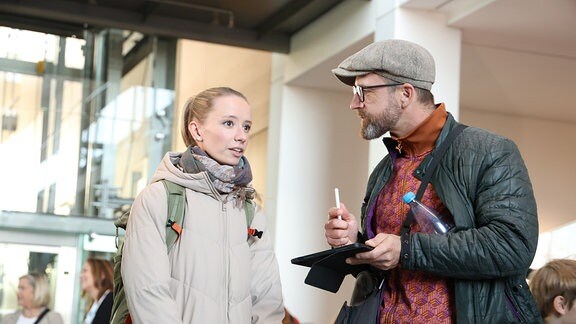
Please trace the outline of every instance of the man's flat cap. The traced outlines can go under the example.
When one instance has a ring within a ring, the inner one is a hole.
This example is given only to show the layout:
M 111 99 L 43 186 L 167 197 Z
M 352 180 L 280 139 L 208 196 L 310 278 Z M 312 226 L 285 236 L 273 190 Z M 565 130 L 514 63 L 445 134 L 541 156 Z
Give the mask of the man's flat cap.
M 337 68 L 332 71 L 337 78 L 344 83 L 351 86 L 355 84 L 355 77 L 372 73 L 378 74 L 385 78 L 402 83 L 410 83 L 415 87 L 430 90 L 435 80 L 435 65 L 434 58 L 426 49 L 419 45 L 409 41 L 393 39 L 372 43 L 358 52 L 345 59 Z

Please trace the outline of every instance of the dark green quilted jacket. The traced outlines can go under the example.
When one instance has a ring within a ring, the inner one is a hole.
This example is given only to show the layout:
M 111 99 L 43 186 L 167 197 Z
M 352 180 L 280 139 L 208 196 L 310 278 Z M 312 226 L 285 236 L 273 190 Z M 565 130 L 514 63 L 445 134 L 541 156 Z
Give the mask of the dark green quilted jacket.
M 526 281 L 526 274 L 535 254 L 538 237 L 537 207 L 527 169 L 517 147 L 512 141 L 479 128 L 467 127 L 455 140 L 447 150 L 431 179 L 435 191 L 454 217 L 455 228 L 446 235 L 429 235 L 412 232 L 407 238 L 409 243 L 403 249 L 400 261 L 404 269 L 427 271 L 454 279 L 457 323 L 542 323 L 541 318 Z M 363 233 L 367 233 L 367 215 L 373 207 L 374 201 L 389 178 L 395 156 L 395 141 L 390 138 L 384 138 L 389 153 L 378 165 L 370 176 L 362 209 L 362 223 Z M 457 123 L 449 113 L 447 121 L 437 141 L 436 146 L 444 140 L 448 133 Z M 418 177 L 424 176 L 426 159 L 414 173 Z M 366 234 L 362 234 L 361 240 L 367 240 Z

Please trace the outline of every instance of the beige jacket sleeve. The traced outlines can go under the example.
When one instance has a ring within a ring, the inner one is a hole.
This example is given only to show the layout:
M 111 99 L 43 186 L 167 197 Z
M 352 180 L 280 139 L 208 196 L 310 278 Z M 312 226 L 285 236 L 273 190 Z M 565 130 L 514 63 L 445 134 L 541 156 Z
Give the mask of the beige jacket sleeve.
M 251 249 L 253 257 L 251 268 L 252 266 L 253 277 L 251 285 L 251 292 L 253 304 L 252 313 L 252 323 L 281 323 L 284 316 L 284 312 L 282 291 L 278 265 L 274 250 L 273 250 L 271 233 L 267 231 L 265 214 L 258 210 L 252 223 L 251 227 L 264 232 L 261 239 L 257 239 L 251 238 L 252 242 Z

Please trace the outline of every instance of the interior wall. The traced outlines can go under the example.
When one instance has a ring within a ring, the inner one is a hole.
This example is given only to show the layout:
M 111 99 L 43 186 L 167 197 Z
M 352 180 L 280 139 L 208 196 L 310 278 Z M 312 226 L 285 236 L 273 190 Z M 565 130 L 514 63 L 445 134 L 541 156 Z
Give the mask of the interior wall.
M 576 164 L 576 152 L 573 141 L 576 136 L 576 124 L 572 123 L 501 114 L 463 108 L 460 112 L 461 122 L 486 129 L 509 138 L 517 143 L 528 169 L 537 202 L 540 233 L 550 231 L 560 226 L 568 224 L 575 221 L 574 209 L 564 203 L 574 198 L 570 187 L 576 180 L 576 174 L 573 169 Z
M 251 106 L 253 125 L 246 155 L 251 164 L 254 179 L 253 184 L 258 193 L 264 194 L 266 187 L 266 170 L 267 148 L 268 115 L 270 100 L 270 90 L 271 53 L 262 51 L 188 40 L 179 40 L 177 47 L 175 94 L 175 128 L 173 140 L 173 148 L 176 152 L 185 150 L 180 130 L 182 107 L 190 97 L 210 87 L 227 86 L 239 91 L 246 96 Z
M 250 134 L 250 141 L 245 154 L 250 163 L 254 178 L 252 182 L 253 187 L 257 190 L 257 202 L 263 206 L 265 205 L 266 191 L 267 158 L 268 138 L 268 129 L 266 128 L 255 134 Z

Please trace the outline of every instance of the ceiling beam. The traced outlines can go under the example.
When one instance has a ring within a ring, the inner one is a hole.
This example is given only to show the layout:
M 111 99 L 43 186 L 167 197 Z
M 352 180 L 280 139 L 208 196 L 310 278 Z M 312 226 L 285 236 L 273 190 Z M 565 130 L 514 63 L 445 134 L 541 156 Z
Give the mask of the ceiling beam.
M 259 37 L 272 33 L 276 27 L 280 25 L 287 20 L 293 16 L 309 4 L 310 4 L 310 0 L 296 0 L 294 1 L 290 1 L 284 6 L 279 10 L 259 25 L 256 28 Z
M 80 216 L 64 216 L 40 213 L 26 212 L 0 211 L 0 228 L 11 230 L 24 230 L 36 232 L 49 233 L 87 234 L 91 233 L 95 233 L 103 235 L 115 235 L 114 219 Z
M 149 13 L 146 17 L 138 12 L 76 2 L 60 0 L 14 0 L 0 2 L 0 13 L 30 17 L 35 20 L 37 24 L 43 20 L 60 21 L 79 24 L 88 28 L 93 26 L 103 28 L 114 28 L 137 31 L 145 34 L 189 39 L 208 42 L 282 53 L 288 53 L 290 48 L 290 35 L 282 33 L 269 33 L 265 35 L 259 35 L 257 31 L 211 24 L 201 22 Z
M 84 27 L 79 24 L 72 24 L 60 21 L 53 21 L 45 19 L 40 25 L 37 18 L 27 17 L 9 13 L 7 14 L 0 12 L 0 26 L 8 26 L 17 29 L 22 29 L 67 37 L 84 38 Z

